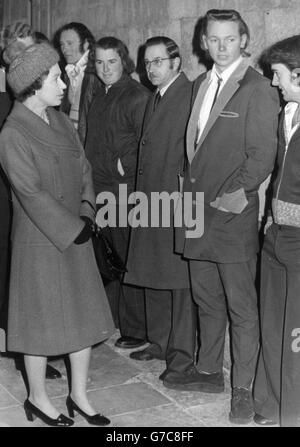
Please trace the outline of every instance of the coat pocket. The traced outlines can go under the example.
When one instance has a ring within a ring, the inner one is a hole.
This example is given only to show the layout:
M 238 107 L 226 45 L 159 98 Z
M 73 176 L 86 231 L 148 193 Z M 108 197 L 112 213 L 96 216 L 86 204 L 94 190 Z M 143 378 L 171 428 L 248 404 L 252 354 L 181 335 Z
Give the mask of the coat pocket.
M 239 118 L 239 113 L 234 112 L 230 111 L 224 111 L 226 110 L 222 111 L 219 115 L 220 117 L 229 118 Z

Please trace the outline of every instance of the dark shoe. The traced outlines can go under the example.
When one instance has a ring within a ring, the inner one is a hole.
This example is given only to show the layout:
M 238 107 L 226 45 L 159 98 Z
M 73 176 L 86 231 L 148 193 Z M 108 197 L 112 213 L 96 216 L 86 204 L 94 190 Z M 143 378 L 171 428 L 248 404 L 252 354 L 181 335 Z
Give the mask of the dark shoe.
M 55 368 L 49 364 L 47 364 L 46 371 L 46 379 L 57 379 L 62 377 L 61 373 Z
M 70 396 L 68 396 L 66 402 L 66 404 L 68 411 L 69 416 L 74 418 L 75 415 L 74 410 L 82 416 L 89 424 L 99 426 L 105 426 L 109 425 L 111 421 L 103 415 L 99 413 L 96 414 L 91 416 L 86 413 L 78 407 L 78 405 L 74 402 Z
M 251 390 L 244 388 L 233 388 L 232 394 L 231 405 L 231 411 L 229 415 L 229 419 L 231 423 L 238 424 L 247 424 L 251 422 L 253 418 L 254 414 L 252 393 Z
M 61 427 L 65 427 L 72 426 L 75 422 L 71 419 L 62 414 L 59 415 L 57 419 L 55 419 L 51 418 L 30 402 L 28 398 L 24 403 L 24 408 L 26 416 L 28 421 L 33 422 L 36 417 L 43 421 L 46 424 L 50 426 Z
M 115 342 L 115 346 L 119 348 L 126 349 L 131 349 L 140 347 L 146 344 L 148 342 L 145 340 L 141 339 L 132 337 L 124 336 L 125 337 L 121 337 Z
M 256 413 L 253 419 L 256 424 L 263 426 L 269 426 L 275 425 L 279 424 L 275 421 L 264 417 Z
M 145 349 L 143 350 L 135 351 L 131 353 L 130 353 L 129 357 L 132 359 L 142 361 L 147 361 L 152 360 L 156 358 L 151 352 L 147 351 L 147 349 Z
M 168 374 L 169 373 L 167 369 L 163 371 L 159 376 L 159 380 L 162 381 L 165 379 Z
M 224 391 L 224 378 L 222 373 L 218 373 L 206 374 L 201 373 L 193 366 L 182 373 L 174 374 L 170 373 L 165 375 L 165 378 L 163 379 L 163 383 L 165 387 L 172 389 L 184 391 L 196 391 L 208 393 L 220 393 Z

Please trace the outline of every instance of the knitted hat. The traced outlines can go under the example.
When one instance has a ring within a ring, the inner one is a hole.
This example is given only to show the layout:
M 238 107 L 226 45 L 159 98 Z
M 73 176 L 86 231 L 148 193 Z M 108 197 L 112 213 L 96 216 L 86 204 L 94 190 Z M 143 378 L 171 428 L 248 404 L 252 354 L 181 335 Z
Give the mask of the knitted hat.
M 35 44 L 25 48 L 20 52 L 10 64 L 7 79 L 10 86 L 15 94 L 19 94 L 34 83 L 44 72 L 48 70 L 59 61 L 59 56 L 56 50 L 52 46 L 45 42 L 46 43 Z

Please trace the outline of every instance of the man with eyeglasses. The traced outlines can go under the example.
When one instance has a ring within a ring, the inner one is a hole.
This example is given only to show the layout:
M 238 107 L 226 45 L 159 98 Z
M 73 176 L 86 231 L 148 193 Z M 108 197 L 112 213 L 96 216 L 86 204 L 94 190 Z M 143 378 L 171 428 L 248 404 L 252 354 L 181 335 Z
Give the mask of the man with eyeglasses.
M 196 332 L 195 321 L 195 308 L 191 297 L 188 264 L 181 256 L 174 253 L 174 233 L 172 205 L 169 217 L 170 224 L 167 228 L 162 226 L 161 215 L 157 228 L 132 228 L 128 257 L 128 272 L 125 277 L 125 281 L 145 288 L 146 303 L 147 334 L 150 345 L 145 349 L 129 354 L 132 359 L 146 361 L 155 358 L 166 360 L 167 368 L 159 377 L 167 387 L 175 378 L 184 385 L 197 380 L 198 373 L 194 366 L 194 359 Z M 146 40 L 144 59 L 148 77 L 152 84 L 158 88 L 147 105 L 141 140 L 140 141 L 136 189 L 147 195 L 149 204 L 151 192 L 165 192 L 170 194 L 178 191 L 178 177 L 184 166 L 184 137 L 190 110 L 191 92 L 192 84 L 181 70 L 181 58 L 177 44 L 170 37 L 158 36 Z M 154 209 L 149 209 L 149 216 L 156 217 Z M 167 210 L 162 206 L 162 212 Z
M 258 211 L 259 205 L 258 188 L 272 171 L 276 152 L 277 123 L 279 108 L 278 95 L 270 85 L 270 81 L 250 67 L 246 57 L 246 48 L 249 41 L 249 28 L 236 10 L 209 10 L 203 19 L 201 43 L 214 63 L 212 70 L 203 74 L 195 81 L 192 111 L 187 130 L 187 145 L 188 165 L 185 174 L 183 192 L 189 191 L 194 194 L 198 191 L 204 192 L 204 203 L 193 203 L 192 215 L 199 205 L 204 211 L 204 234 L 198 238 L 188 238 L 184 231 L 179 230 L 177 249 L 190 259 L 190 267 L 193 295 L 199 311 L 200 337 L 200 352 L 197 366 L 202 378 L 202 391 L 218 393 L 224 390 L 223 362 L 225 336 L 228 311 L 231 325 L 232 365 L 232 392 L 230 422 L 238 424 L 248 424 L 253 418 L 252 384 L 255 372 L 259 342 L 259 330 L 257 300 L 255 285 L 256 259 L 258 248 Z

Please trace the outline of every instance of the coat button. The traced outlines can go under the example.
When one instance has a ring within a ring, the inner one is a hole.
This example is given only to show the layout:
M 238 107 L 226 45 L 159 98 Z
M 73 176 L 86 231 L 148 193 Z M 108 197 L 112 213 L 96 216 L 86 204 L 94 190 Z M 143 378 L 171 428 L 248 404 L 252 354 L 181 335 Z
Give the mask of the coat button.
M 196 181 L 196 179 L 195 178 L 192 178 L 191 177 L 190 182 L 194 184 Z
M 143 147 L 146 143 L 146 140 L 142 140 L 141 143 Z
M 139 169 L 139 175 L 143 175 L 143 171 L 144 173 L 143 169 Z

